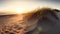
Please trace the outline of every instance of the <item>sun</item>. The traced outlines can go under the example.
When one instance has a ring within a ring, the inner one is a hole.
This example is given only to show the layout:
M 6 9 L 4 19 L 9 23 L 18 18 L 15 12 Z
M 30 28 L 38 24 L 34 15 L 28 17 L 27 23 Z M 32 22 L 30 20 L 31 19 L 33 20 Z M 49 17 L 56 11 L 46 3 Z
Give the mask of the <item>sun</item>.
M 24 13 L 24 8 L 19 8 L 16 10 L 16 13 L 20 14 L 18 13 Z

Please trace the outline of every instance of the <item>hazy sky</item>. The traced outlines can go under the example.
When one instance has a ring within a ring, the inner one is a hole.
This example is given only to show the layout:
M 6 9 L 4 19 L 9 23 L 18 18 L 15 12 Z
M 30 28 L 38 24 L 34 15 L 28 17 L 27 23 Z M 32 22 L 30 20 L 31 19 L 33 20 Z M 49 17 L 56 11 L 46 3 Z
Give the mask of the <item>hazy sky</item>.
M 28 2 L 29 2 L 29 4 L 33 6 L 32 4 L 36 3 L 35 4 L 35 5 L 44 6 L 48 7 L 47 6 L 49 7 L 53 7 L 60 8 L 59 5 L 60 7 L 60 0 L 27 0 L 29 1 L 25 0 Z M 13 2 L 9 0 L 0 0 L 0 7 L 4 7 L 4 5 L 10 2 Z M 20 1 L 20 2 L 23 0 L 17 0 L 17 2 Z M 14 0 L 13 1 L 14 3 Z M 24 0 L 23 1 L 25 2 Z
M 18 12 L 21 11 L 25 10 L 23 11 L 29 11 L 38 7 L 48 7 L 60 9 L 60 0 L 14 0 L 16 1 L 12 0 L 0 0 L 0 10 L 4 10 L 11 11 L 11 10 L 14 11 L 14 10 Z M 0 11 L 0 12 L 1 12 L 2 11 Z

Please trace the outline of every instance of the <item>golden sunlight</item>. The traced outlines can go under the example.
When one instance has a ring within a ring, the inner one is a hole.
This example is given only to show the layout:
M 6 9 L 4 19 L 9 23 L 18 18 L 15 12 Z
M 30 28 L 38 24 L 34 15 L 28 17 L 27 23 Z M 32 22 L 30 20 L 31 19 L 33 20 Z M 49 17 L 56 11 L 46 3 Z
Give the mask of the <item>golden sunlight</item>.
M 14 1 L 14 2 L 7 3 L 6 6 L 0 9 L 0 13 L 3 9 L 5 12 L 4 13 L 8 14 L 6 13 L 10 14 L 10 13 L 14 14 L 18 14 L 30 12 L 38 7 L 39 6 L 35 4 L 37 3 L 34 3 L 22 1 L 20 2 L 19 0 L 18 2 Z

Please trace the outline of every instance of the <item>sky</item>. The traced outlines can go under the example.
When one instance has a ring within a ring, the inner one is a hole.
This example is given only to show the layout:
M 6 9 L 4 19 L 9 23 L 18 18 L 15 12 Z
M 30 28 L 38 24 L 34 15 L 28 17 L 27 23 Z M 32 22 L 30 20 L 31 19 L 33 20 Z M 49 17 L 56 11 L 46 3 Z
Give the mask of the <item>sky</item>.
M 21 13 L 25 12 L 23 13 L 28 12 L 35 9 L 39 7 L 39 8 L 44 7 L 48 7 L 53 8 L 60 9 L 60 0 L 0 0 L 0 14 L 1 12 L 4 13 L 2 12 L 13 13 Z

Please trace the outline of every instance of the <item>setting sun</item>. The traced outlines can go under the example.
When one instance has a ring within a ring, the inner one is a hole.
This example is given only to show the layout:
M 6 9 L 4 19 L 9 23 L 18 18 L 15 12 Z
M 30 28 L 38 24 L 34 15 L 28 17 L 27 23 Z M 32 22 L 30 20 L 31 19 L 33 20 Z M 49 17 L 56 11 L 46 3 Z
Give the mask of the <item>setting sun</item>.
M 27 1 L 26 2 L 25 1 L 21 1 L 21 2 L 19 1 L 17 2 L 17 1 L 14 1 L 14 2 L 9 2 L 9 3 L 6 3 L 6 5 L 4 7 L 0 9 L 0 12 L 2 12 L 2 11 L 7 14 L 7 13 L 9 14 L 12 13 L 12 14 L 18 13 L 21 14 L 21 13 L 27 13 L 27 12 L 30 12 L 38 7 L 38 5 L 37 6 L 35 2 L 34 3 L 28 2 Z M 3 10 L 5 10 L 3 11 Z M 4 11 L 5 11 L 5 12 Z

